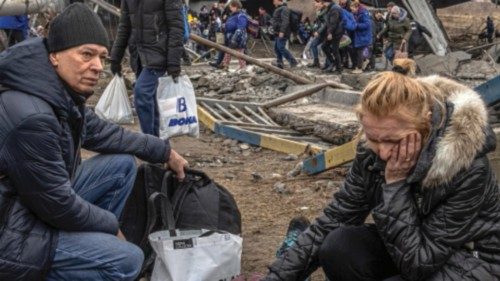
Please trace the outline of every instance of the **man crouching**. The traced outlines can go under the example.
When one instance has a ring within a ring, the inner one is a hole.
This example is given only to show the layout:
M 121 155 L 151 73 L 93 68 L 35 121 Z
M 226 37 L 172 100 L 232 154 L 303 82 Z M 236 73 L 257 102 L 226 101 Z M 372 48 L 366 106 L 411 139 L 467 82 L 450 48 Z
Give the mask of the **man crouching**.
M 27 40 L 0 54 L 0 280 L 134 280 L 139 273 L 143 260 L 143 254 L 139 248 L 125 240 L 119 229 L 118 220 L 134 182 L 136 171 L 134 155 L 146 161 L 154 163 L 168 163 L 182 180 L 187 162 L 170 147 L 169 143 L 153 136 L 127 131 L 118 126 L 99 119 L 92 111 L 85 107 L 85 101 L 93 92 L 103 68 L 103 59 L 107 56 L 108 36 L 98 17 L 85 4 L 78 3 L 68 6 L 51 24 L 48 38 Z M 102 154 L 80 163 L 80 148 L 84 148 Z

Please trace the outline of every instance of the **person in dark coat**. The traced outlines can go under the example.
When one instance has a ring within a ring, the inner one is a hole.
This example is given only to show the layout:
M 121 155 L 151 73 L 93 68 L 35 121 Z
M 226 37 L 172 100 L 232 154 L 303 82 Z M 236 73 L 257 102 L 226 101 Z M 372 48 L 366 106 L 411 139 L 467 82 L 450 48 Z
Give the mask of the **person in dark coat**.
M 317 11 L 316 15 L 316 19 L 314 23 L 310 48 L 313 55 L 313 62 L 307 66 L 313 68 L 320 68 L 319 53 L 318 47 L 324 43 L 326 36 L 326 30 L 325 15 L 327 10 L 321 1 L 315 1 L 314 4 L 315 10 Z
M 243 54 L 246 48 L 248 36 L 247 32 L 248 22 L 248 18 L 247 14 L 241 11 L 242 5 L 239 0 L 231 0 L 228 5 L 232 13 L 227 20 L 225 26 L 225 39 L 228 43 L 229 47 L 235 49 L 239 52 Z M 224 58 L 222 64 L 222 68 L 228 68 L 231 60 L 231 55 L 225 52 Z M 242 59 L 239 59 L 239 65 L 240 69 L 244 69 L 246 66 L 246 61 Z
M 276 8 L 273 14 L 273 29 L 275 33 L 275 51 L 277 58 L 276 63 L 272 63 L 277 67 L 284 68 L 283 59 L 284 58 L 289 62 L 291 67 L 295 67 L 299 64 L 297 61 L 286 47 L 286 44 L 289 39 L 291 34 L 290 19 L 290 14 L 291 12 L 286 3 L 283 2 L 283 0 L 273 0 L 273 4 L 274 4 Z
M 65 280 L 135 280 L 140 271 L 143 260 L 143 253 L 138 247 L 126 241 L 119 229 L 118 219 L 133 186 L 136 173 L 136 162 L 133 155 L 152 163 L 167 163 L 183 179 L 185 160 L 170 148 L 169 142 L 150 135 L 128 131 L 119 126 L 99 119 L 95 113 L 85 106 L 85 101 L 93 92 L 103 68 L 103 62 L 107 55 L 108 35 L 98 16 L 84 4 L 76 3 L 69 6 L 58 16 L 52 20 L 47 38 L 35 38 L 23 41 L 0 54 L 0 165 L 0 276 L 0 280 L 18 281 Z M 101 154 L 82 161 L 80 153 L 82 148 Z
M 342 63 L 340 53 L 339 51 L 341 39 L 344 33 L 344 30 L 342 16 L 342 8 L 334 3 L 330 0 L 318 0 L 323 3 L 323 6 L 326 11 L 325 14 L 325 30 L 326 28 L 325 40 L 322 47 L 324 53 L 325 53 L 327 64 L 324 69 L 325 72 L 333 72 L 333 68 L 335 64 L 335 74 L 342 74 Z
M 0 16 L 0 27 L 6 34 L 8 41 L 8 46 L 11 46 L 20 42 L 28 38 L 29 28 L 29 20 L 27 15 L 19 15 L 15 16 Z
M 491 43 L 493 42 L 493 38 L 495 34 L 495 28 L 494 23 L 491 17 L 489 16 L 487 17 L 486 26 L 486 38 L 487 38 L 489 43 Z
M 412 21 L 410 24 L 412 32 L 410 38 L 408 46 L 408 53 L 410 58 L 412 58 L 415 54 L 416 50 L 425 42 L 424 34 L 425 34 L 429 37 L 432 38 L 432 34 L 431 33 L 427 28 L 416 21 Z
M 259 13 L 258 22 L 259 20 L 259 26 L 265 28 L 266 28 L 271 25 L 272 18 L 268 13 L 264 7 L 259 7 L 258 11 Z
M 182 8 L 183 0 L 171 0 L 167 1 L 157 0 L 122 0 L 121 5 L 121 14 L 117 34 L 111 52 L 111 72 L 121 75 L 121 62 L 128 44 L 132 45 L 138 54 L 134 58 L 138 67 L 136 71 L 137 80 L 134 89 L 134 101 L 142 132 L 157 136 L 159 135 L 159 114 L 156 96 L 156 92 L 159 78 L 167 72 L 176 81 L 181 72 L 180 61 L 184 51 L 183 42 L 184 29 Z
M 303 280 L 320 266 L 330 281 L 387 280 L 467 281 L 499 280 L 500 276 L 500 199 L 498 183 L 486 154 L 495 150 L 496 138 L 488 123 L 488 110 L 478 93 L 456 82 L 435 75 L 421 78 L 412 78 L 404 74 L 415 71 L 415 62 L 405 59 L 395 61 L 395 71 L 384 72 L 375 77 L 364 89 L 357 111 L 362 127 L 361 134 L 354 161 L 343 185 L 321 215 L 298 238 L 295 244 L 280 258 L 271 265 L 269 274 L 262 280 L 268 281 Z M 375 223 L 364 224 L 370 213 Z
M 356 22 L 356 26 L 354 31 L 353 44 L 357 54 L 356 57 L 357 60 L 356 65 L 356 69 L 351 73 L 358 74 L 362 73 L 364 69 L 370 60 L 372 53 L 372 39 L 373 41 L 372 22 L 371 17 L 369 12 L 363 5 L 358 2 L 351 2 L 351 10 L 354 16 Z

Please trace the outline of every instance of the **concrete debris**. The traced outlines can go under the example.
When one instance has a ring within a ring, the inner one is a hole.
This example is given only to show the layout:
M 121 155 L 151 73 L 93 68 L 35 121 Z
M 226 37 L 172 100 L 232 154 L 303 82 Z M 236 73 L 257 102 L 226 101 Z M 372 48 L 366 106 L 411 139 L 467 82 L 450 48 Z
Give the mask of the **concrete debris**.
M 231 173 L 226 173 L 224 176 L 226 179 L 233 180 L 236 178 L 236 175 Z
M 241 150 L 246 150 L 250 149 L 250 145 L 243 143 L 244 144 L 240 144 L 239 146 Z
M 293 178 L 299 175 L 300 175 L 301 172 L 303 167 L 303 162 L 299 162 L 291 171 L 287 173 L 287 177 L 289 178 Z
M 345 84 L 350 85 L 356 89 L 358 90 L 362 90 L 371 80 L 377 73 L 378 72 L 367 72 L 360 74 L 353 74 L 346 71 L 341 76 L 341 82 Z
M 281 182 L 277 182 L 273 187 L 273 190 L 278 193 L 281 194 L 291 194 L 292 192 L 287 188 L 285 183 Z
M 257 182 L 263 180 L 263 176 L 260 174 L 256 172 L 254 172 L 250 175 L 252 175 L 252 181 Z
M 280 174 L 276 173 L 272 173 L 271 177 L 274 179 L 278 179 L 284 177 Z
M 298 156 L 293 154 L 290 154 L 283 158 L 284 161 L 296 161 L 298 160 Z

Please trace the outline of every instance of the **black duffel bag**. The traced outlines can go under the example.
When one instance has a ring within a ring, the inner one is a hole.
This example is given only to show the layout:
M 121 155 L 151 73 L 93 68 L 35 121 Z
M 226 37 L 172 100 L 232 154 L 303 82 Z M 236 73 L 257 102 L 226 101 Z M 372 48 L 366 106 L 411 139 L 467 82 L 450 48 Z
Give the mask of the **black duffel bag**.
M 220 230 L 229 232 L 233 234 L 241 234 L 241 216 L 235 200 L 228 190 L 213 181 L 203 172 L 191 169 L 186 169 L 186 179 L 180 183 L 172 172 L 156 165 L 142 164 L 138 169 L 135 185 L 127 201 L 120 220 L 120 228 L 127 240 L 139 246 L 145 254 L 145 259 L 140 276 L 148 275 L 152 270 L 155 256 L 148 240 L 148 235 L 152 232 L 169 229 L 166 216 L 173 217 L 175 224 L 175 228 L 184 230 L 197 229 Z

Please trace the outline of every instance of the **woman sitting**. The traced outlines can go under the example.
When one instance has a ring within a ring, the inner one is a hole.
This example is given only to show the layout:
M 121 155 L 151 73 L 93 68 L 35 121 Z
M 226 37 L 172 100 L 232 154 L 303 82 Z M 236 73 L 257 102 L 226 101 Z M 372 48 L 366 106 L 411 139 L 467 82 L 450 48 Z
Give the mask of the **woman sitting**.
M 364 89 L 357 112 L 363 129 L 354 162 L 343 186 L 321 216 L 301 234 L 294 245 L 270 267 L 270 272 L 264 280 L 303 280 L 320 266 L 331 281 L 380 280 L 500 280 L 500 197 L 497 181 L 486 154 L 495 149 L 496 139 L 488 123 L 488 113 L 484 103 L 476 92 L 451 80 L 437 76 L 413 78 L 406 75 L 414 66 L 414 62 L 402 60 L 404 67 L 396 66 L 395 71 L 380 73 Z M 364 224 L 370 212 L 375 223 Z
M 242 5 L 239 0 L 231 0 L 229 3 L 229 7 L 231 12 L 231 16 L 227 20 L 225 24 L 225 39 L 228 43 L 227 45 L 231 48 L 237 50 L 243 54 L 246 48 L 248 35 L 247 36 L 248 17 L 245 13 L 241 11 Z M 222 63 L 221 68 L 228 68 L 231 60 L 231 55 L 226 52 Z M 242 59 L 239 59 L 239 65 L 240 69 L 246 68 L 246 61 Z

